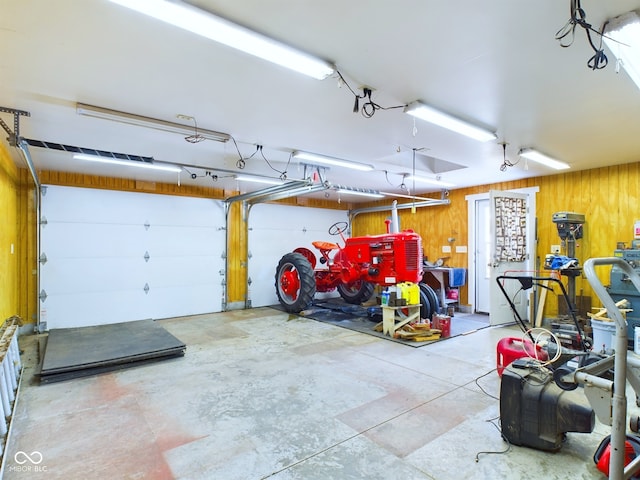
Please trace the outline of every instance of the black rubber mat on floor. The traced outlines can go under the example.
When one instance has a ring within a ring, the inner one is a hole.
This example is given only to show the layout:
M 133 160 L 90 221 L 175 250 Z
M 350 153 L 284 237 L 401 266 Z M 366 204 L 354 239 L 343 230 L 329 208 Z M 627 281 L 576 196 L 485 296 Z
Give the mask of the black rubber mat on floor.
M 451 331 L 449 337 L 431 341 L 420 342 L 392 337 L 372 329 L 382 318 L 371 319 L 367 307 L 348 304 L 340 298 L 314 301 L 313 305 L 299 314 L 304 317 L 374 336 L 413 347 L 419 347 L 472 332 L 489 326 L 489 316 L 482 316 L 466 314 L 456 314 L 451 320 Z M 278 304 L 271 307 L 279 310 L 283 310 L 282 306 Z
M 183 356 L 186 350 L 186 345 L 164 329 L 161 325 L 151 319 L 113 324 L 76 328 L 54 329 L 49 331 L 39 374 L 41 384 L 81 377 L 179 356 Z

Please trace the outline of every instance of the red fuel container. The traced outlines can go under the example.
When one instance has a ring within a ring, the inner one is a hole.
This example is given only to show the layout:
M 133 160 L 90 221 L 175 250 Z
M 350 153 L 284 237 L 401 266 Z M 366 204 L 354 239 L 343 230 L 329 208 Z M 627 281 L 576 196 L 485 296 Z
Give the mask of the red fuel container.
M 439 314 L 434 314 L 432 318 L 432 324 L 433 328 L 441 330 L 441 338 L 446 338 L 450 336 L 451 332 L 451 317 L 447 315 Z
M 515 360 L 524 357 L 529 357 L 536 358 L 541 361 L 548 361 L 548 354 L 537 344 L 535 350 L 532 340 L 513 337 L 508 337 L 500 340 L 497 345 L 497 372 L 500 377 L 505 368 Z

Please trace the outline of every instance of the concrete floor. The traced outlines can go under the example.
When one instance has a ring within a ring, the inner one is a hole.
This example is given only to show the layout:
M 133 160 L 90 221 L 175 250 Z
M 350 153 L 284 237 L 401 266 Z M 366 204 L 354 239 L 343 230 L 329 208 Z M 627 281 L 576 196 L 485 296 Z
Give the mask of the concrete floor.
M 81 379 L 39 386 L 32 376 L 37 359 L 37 336 L 21 336 L 25 369 L 4 464 L 4 479 L 169 479 L 272 480 L 421 479 L 603 479 L 591 460 L 597 446 L 610 429 L 598 423 L 593 434 L 570 433 L 559 454 L 512 446 L 506 454 L 477 454 L 482 451 L 498 452 L 507 449 L 498 428 L 499 390 L 495 350 L 498 339 L 520 333 L 515 327 L 490 328 L 416 348 L 266 308 L 254 309 L 160 321 L 165 328 L 188 345 L 185 357 Z M 17 452 L 42 455 L 37 466 L 25 461 Z

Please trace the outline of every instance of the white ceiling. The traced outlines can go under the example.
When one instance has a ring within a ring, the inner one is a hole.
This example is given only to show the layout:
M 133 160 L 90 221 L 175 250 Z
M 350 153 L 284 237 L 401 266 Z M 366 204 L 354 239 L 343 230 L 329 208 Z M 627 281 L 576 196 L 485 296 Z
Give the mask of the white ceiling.
M 355 97 L 333 77 L 318 81 L 210 41 L 103 0 L 0 0 L 0 106 L 30 111 L 31 117 L 20 117 L 20 135 L 31 139 L 152 157 L 157 160 L 200 166 L 195 181 L 183 172 L 180 182 L 249 191 L 261 186 L 237 181 L 224 171 L 279 176 L 258 153 L 246 161 L 242 172 L 236 166 L 239 156 L 233 143 L 203 142 L 191 145 L 178 135 L 77 115 L 75 105 L 79 102 L 181 123 L 176 114 L 195 116 L 200 127 L 232 134 L 244 158 L 252 155 L 258 145 L 275 170 L 286 171 L 289 179 L 301 178 L 304 172 L 295 162 L 286 167 L 291 150 L 303 150 L 373 164 L 377 170 L 365 173 L 331 167 L 324 175 L 329 182 L 402 194 L 403 173 L 411 173 L 413 149 L 420 149 L 416 159 L 416 172 L 455 184 L 455 188 L 557 173 L 524 160 L 502 172 L 502 141 L 508 142 L 507 159 L 515 164 L 520 147 L 533 147 L 570 164 L 573 170 L 640 161 L 640 91 L 623 71 L 617 74 L 612 54 L 607 68 L 592 72 L 586 63 L 593 54 L 583 30 L 577 29 L 574 44 L 564 49 L 554 37 L 570 17 L 570 0 L 322 0 L 191 0 L 193 4 L 334 63 L 353 89 L 372 87 L 374 101 L 385 108 L 420 100 L 496 131 L 498 140 L 481 143 L 415 119 L 399 109 L 378 110 L 371 119 L 352 111 Z M 30 152 L 37 168 L 172 182 L 178 181 L 176 173 L 151 173 L 126 167 L 101 166 L 72 159 L 70 154 L 32 147 Z M 582 0 L 587 19 L 597 30 L 609 18 L 640 7 L 640 0 Z M 416 194 L 434 191 L 434 187 L 416 184 Z M 0 112 L 0 118 L 13 127 L 13 116 Z M 462 167 L 449 171 L 448 163 Z

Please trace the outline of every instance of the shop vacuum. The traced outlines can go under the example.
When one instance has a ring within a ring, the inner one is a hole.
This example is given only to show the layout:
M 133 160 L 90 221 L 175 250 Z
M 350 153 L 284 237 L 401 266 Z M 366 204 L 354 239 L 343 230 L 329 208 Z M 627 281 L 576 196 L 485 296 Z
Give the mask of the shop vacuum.
M 511 444 L 547 451 L 559 451 L 567 432 L 591 433 L 595 425 L 595 413 L 582 391 L 572 386 L 565 386 L 554 378 L 554 365 L 544 365 L 530 357 L 524 357 L 515 360 L 503 370 L 501 378 L 500 395 L 500 412 L 502 436 Z M 524 290 L 545 280 L 553 282 L 555 278 L 522 277 L 498 277 L 498 282 L 514 313 L 516 320 L 531 339 L 532 343 L 536 343 L 503 287 L 502 282 L 509 280 L 519 280 Z M 562 365 L 571 359 L 580 358 L 579 364 L 590 359 L 587 342 L 581 339 L 579 352 L 563 349 L 566 355 L 554 364 Z M 548 358 L 554 358 L 554 344 L 548 344 Z M 568 300 L 564 286 L 558 281 L 565 297 Z M 575 324 L 579 330 L 579 325 L 574 315 Z

